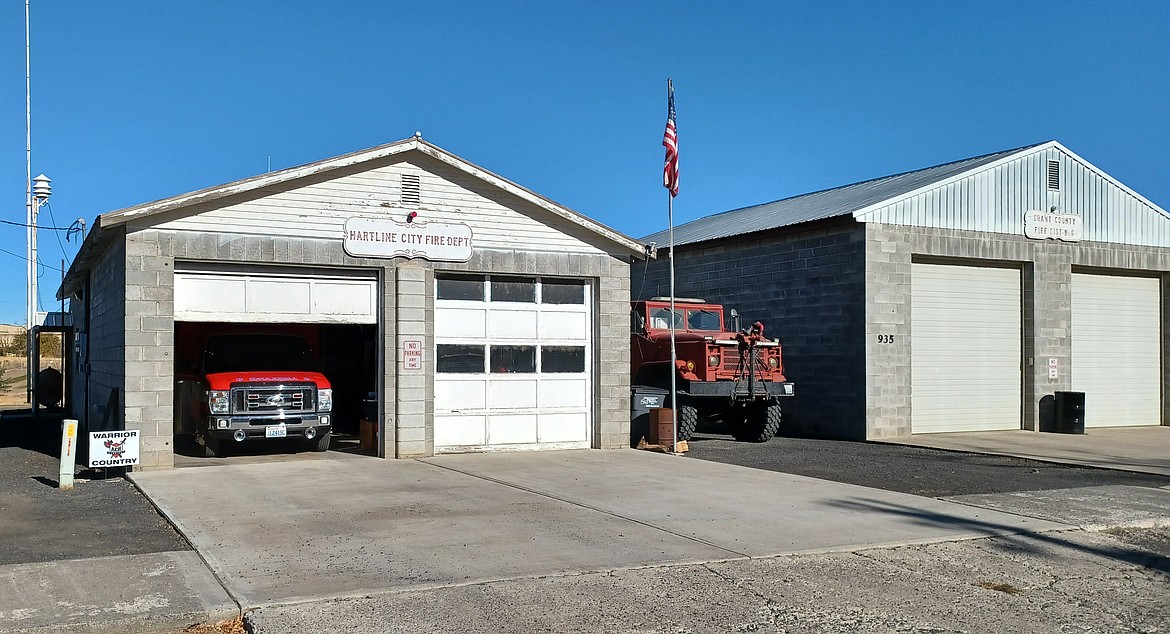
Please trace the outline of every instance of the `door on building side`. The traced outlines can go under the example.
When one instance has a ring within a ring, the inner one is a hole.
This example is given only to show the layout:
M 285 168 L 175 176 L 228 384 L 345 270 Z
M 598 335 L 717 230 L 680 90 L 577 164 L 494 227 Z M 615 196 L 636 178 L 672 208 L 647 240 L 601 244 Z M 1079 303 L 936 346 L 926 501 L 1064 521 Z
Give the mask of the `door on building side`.
M 1022 398 L 1021 273 L 1019 269 L 919 263 L 912 264 L 911 293 L 912 433 L 1020 429 L 1022 420 Z
M 527 277 L 440 274 L 436 275 L 434 442 L 436 452 L 448 452 L 516 449 L 588 448 L 591 439 L 592 363 L 592 299 L 589 285 L 581 280 Z

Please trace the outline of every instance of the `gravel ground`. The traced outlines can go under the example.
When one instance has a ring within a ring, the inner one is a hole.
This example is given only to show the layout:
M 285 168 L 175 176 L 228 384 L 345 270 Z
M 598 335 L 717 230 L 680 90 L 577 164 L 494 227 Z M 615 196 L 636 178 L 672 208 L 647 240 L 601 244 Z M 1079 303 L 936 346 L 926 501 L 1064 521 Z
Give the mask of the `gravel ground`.
M 120 477 L 101 479 L 101 473 L 80 471 L 73 490 L 58 490 L 60 436 L 59 426 L 53 423 L 37 425 L 5 422 L 0 424 L 0 545 L 0 565 L 183 550 L 190 550 L 190 545 L 158 514 L 150 503 L 131 483 Z
M 923 496 L 934 497 L 1116 485 L 1155 487 L 1170 487 L 1170 477 L 1087 467 L 1071 466 L 1003 456 L 955 452 L 892 444 L 777 437 L 765 443 L 739 443 L 724 434 L 695 433 L 689 444 L 688 457 L 787 473 Z
M 637 633 L 750 632 L 830 633 L 929 632 L 1164 632 L 1170 612 L 1170 562 L 1114 534 L 1068 531 L 840 553 L 791 556 L 512 580 L 254 610 L 246 616 L 254 633 L 320 632 L 451 632 L 497 634 L 503 632 L 614 632 Z M 1140 539 L 1170 545 L 1170 534 L 1165 529 L 1144 530 Z

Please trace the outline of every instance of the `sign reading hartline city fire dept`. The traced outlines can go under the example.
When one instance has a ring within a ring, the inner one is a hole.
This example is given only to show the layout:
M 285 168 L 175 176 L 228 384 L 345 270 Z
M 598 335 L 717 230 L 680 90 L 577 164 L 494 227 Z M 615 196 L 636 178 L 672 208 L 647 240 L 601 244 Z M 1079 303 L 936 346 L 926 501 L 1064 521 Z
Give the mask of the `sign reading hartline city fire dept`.
M 130 466 L 139 464 L 140 448 L 139 430 L 124 430 L 126 431 L 90 432 L 89 457 L 89 467 L 113 467 Z
M 387 219 L 352 217 L 345 222 L 343 242 L 345 252 L 356 257 L 393 258 L 397 257 L 418 258 L 434 261 L 450 261 L 465 262 L 472 257 L 472 230 L 468 225 L 458 223 L 416 222 L 405 223 Z

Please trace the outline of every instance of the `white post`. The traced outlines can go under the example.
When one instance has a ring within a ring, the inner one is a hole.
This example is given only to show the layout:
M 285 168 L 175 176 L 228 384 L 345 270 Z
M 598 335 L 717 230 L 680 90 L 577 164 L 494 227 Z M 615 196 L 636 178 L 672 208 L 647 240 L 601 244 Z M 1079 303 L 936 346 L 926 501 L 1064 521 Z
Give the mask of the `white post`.
M 74 470 L 77 441 L 78 420 L 64 419 L 62 426 L 62 435 L 59 474 L 59 489 L 66 490 L 72 489 L 74 485 Z

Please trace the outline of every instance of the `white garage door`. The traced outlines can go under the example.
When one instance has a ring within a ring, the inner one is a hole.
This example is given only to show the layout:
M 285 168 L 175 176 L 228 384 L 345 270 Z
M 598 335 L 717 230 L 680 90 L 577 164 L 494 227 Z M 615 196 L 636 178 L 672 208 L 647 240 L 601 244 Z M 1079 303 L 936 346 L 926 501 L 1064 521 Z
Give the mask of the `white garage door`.
M 1160 283 L 1158 279 L 1073 273 L 1072 285 L 1072 390 L 1085 393 L 1085 426 L 1092 427 L 1143 425 L 1159 425 L 1161 420 L 1161 370 Z
M 174 284 L 175 321 L 253 323 L 324 323 L 369 324 L 377 323 L 377 277 L 375 273 L 362 271 L 252 271 L 202 269 L 198 270 L 176 270 Z
M 504 449 L 586 448 L 590 446 L 592 385 L 591 376 L 591 299 L 588 285 L 584 281 L 528 278 L 438 275 L 436 281 L 435 339 L 436 353 L 434 442 L 436 452 L 474 451 Z
M 1021 429 L 1022 344 L 1021 339 L 1021 275 L 1019 270 L 916 263 L 912 265 L 912 379 L 912 433 Z

